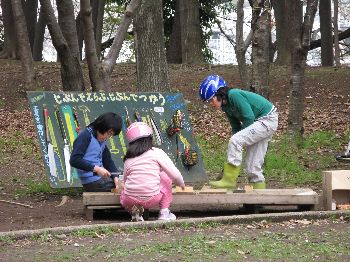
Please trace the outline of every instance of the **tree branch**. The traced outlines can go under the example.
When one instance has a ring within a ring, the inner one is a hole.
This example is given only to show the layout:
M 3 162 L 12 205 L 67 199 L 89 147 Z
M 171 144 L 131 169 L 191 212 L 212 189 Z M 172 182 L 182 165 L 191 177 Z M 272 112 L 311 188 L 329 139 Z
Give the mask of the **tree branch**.
M 309 49 L 310 50 L 317 49 L 315 48 L 321 47 L 321 38 L 313 41 L 311 41 Z M 349 37 L 350 37 L 350 28 L 349 28 L 344 31 L 340 33 L 339 34 L 339 41 L 340 41 Z M 334 34 L 333 36 L 333 43 L 334 41 Z
M 230 43 L 233 47 L 235 45 L 235 41 L 231 38 L 230 37 L 228 34 L 226 34 L 221 25 L 221 23 L 217 18 L 215 21 L 218 26 L 220 30 L 220 31 Z

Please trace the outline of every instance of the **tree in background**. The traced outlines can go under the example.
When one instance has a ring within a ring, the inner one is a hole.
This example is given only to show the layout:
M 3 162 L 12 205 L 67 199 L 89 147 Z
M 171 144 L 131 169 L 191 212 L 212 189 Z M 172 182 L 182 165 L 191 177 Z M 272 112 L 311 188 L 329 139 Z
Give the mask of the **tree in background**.
M 35 35 L 36 26 L 37 20 L 37 16 L 38 0 L 25 0 L 27 1 L 22 1 L 23 8 L 25 16 L 27 27 L 28 37 L 31 49 L 32 50 L 33 50 Z
M 276 28 L 276 45 L 277 55 L 276 64 L 281 65 L 290 65 L 291 59 L 291 49 L 290 28 L 291 24 L 290 21 L 291 17 L 290 6 L 292 1 L 288 0 L 273 0 L 271 1 L 274 11 L 275 22 Z
M 0 2 L 2 11 L 4 28 L 4 43 L 2 51 L 0 53 L 0 58 L 11 59 L 15 59 L 18 57 L 16 48 L 17 44 L 16 37 L 16 32 L 14 26 L 13 12 L 12 11 L 11 0 L 1 0 Z
M 74 57 L 74 60 L 78 60 L 79 62 L 79 49 L 75 18 L 73 2 L 70 0 L 56 0 L 57 9 L 58 13 L 58 21 L 59 27 L 62 32 L 63 36 L 67 43 L 72 56 Z
M 338 67 L 341 65 L 340 62 L 340 53 L 339 42 L 339 38 L 338 19 L 338 10 L 339 4 L 338 0 L 334 0 L 334 16 L 333 20 L 334 32 L 334 58 L 336 66 Z
M 204 59 L 202 51 L 201 30 L 200 24 L 199 5 L 199 0 L 178 0 L 179 2 L 180 21 L 181 43 L 181 51 L 182 63 L 200 63 L 204 62 Z
M 253 32 L 252 45 L 252 53 L 251 57 L 252 65 L 251 91 L 258 93 L 269 99 L 269 75 L 270 57 L 269 53 L 270 49 L 271 31 L 271 8 L 269 0 L 249 0 L 250 4 L 252 8 L 252 18 L 251 27 Z
M 35 77 L 33 66 L 33 62 L 31 54 L 31 50 L 28 35 L 26 22 L 21 0 L 11 0 L 13 13 L 14 23 L 17 39 L 17 47 L 19 56 L 21 61 L 24 74 L 25 88 L 26 90 L 30 90 L 34 85 L 34 75 Z
M 311 32 L 312 30 L 314 19 L 318 4 L 318 0 L 307 0 L 307 5 L 305 14 L 303 19 L 303 1 L 292 1 L 291 7 L 293 28 L 291 28 L 292 40 L 292 49 L 291 82 L 291 86 L 288 121 L 288 132 L 292 135 L 302 135 L 304 130 L 303 125 L 304 101 L 304 79 L 307 55 L 310 47 Z
M 219 0 L 210 1 L 202 0 L 193 0 L 189 1 L 179 0 L 163 0 L 163 10 L 165 42 L 167 55 L 167 61 L 170 63 L 192 63 L 211 62 L 212 58 L 212 54 L 207 45 L 211 34 L 213 25 L 218 15 L 218 13 L 215 8 L 222 2 Z M 187 55 L 192 52 L 192 57 Z M 182 59 L 184 58 L 188 60 L 188 61 Z
M 136 54 L 137 82 L 138 91 L 169 91 L 170 88 L 167 64 L 165 50 L 163 26 L 158 25 L 163 25 L 162 4 L 161 0 L 155 0 L 151 1 L 143 1 L 135 16 L 134 23 Z
M 251 76 L 248 72 L 248 69 L 245 56 L 248 48 L 249 47 L 252 40 L 253 35 L 253 31 L 251 30 L 246 39 L 244 41 L 243 35 L 244 13 L 244 0 L 238 0 L 237 3 L 237 10 L 236 33 L 236 41 L 234 47 L 237 60 L 238 64 L 238 68 L 242 84 L 242 88 L 247 89 L 247 90 L 250 88 L 251 84 Z
M 93 23 L 94 27 L 94 32 L 96 47 L 96 52 L 99 59 L 101 56 L 102 33 L 103 31 L 103 23 L 105 4 L 105 0 L 91 0 L 92 16 Z
M 69 44 L 67 42 L 54 14 L 54 11 L 52 6 L 50 0 L 40 0 L 41 7 L 43 10 L 44 18 L 46 22 L 51 36 L 52 42 L 57 52 L 61 65 L 61 75 L 63 90 L 66 91 L 81 91 L 85 90 L 84 81 L 82 71 L 77 54 L 72 51 Z M 73 15 L 75 14 L 69 10 L 63 13 Z M 74 5 L 63 5 L 61 7 L 70 8 Z M 68 18 L 70 22 L 75 19 Z M 69 30 L 68 26 L 63 30 Z M 65 0 L 63 1 L 71 2 L 71 0 Z M 69 34 L 67 31 L 65 34 Z M 73 31 L 75 29 L 71 28 Z
M 80 0 L 80 11 L 82 16 L 84 27 L 84 39 L 86 47 L 85 49 L 86 57 L 88 64 L 90 81 L 92 87 L 92 91 L 96 91 L 101 90 L 110 91 L 111 85 L 110 76 L 117 59 L 128 29 L 137 10 L 142 0 L 131 0 L 127 7 L 123 17 L 113 40 L 113 42 L 107 55 L 100 63 L 96 51 L 96 44 L 93 30 L 92 13 L 89 0 Z
M 331 0 L 320 0 L 319 7 L 320 24 L 321 38 L 321 62 L 322 66 L 333 66 L 333 56 L 334 58 L 333 51 L 332 29 L 331 2 Z
M 43 56 L 42 51 L 43 53 L 44 40 L 46 24 L 46 22 L 44 18 L 44 15 L 43 8 L 40 8 L 38 20 L 36 24 L 35 32 L 35 36 L 33 46 L 33 60 L 36 61 L 41 61 L 43 60 Z

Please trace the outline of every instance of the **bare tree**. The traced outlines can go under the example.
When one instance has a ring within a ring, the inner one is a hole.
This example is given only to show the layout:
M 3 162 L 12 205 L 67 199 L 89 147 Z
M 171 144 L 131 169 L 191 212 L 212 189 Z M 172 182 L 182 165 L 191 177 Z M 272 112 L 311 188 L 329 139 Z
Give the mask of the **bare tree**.
M 274 10 L 274 14 L 276 23 L 276 42 L 277 56 L 276 63 L 279 65 L 290 65 L 291 59 L 291 53 L 290 28 L 290 24 L 291 26 L 290 20 L 291 18 L 290 5 L 292 1 L 288 0 L 272 0 L 271 2 Z
M 164 34 L 163 25 L 162 4 L 162 0 L 154 0 L 152 1 L 143 1 L 138 10 L 134 20 L 134 25 L 136 52 L 137 78 L 138 91 L 168 91 L 170 88 L 167 63 L 165 53 Z
M 89 72 L 90 79 L 93 91 L 102 90 L 109 91 L 111 87 L 111 83 L 110 76 L 113 70 L 115 63 L 117 59 L 128 29 L 131 23 L 137 9 L 141 2 L 141 0 L 131 0 L 127 7 L 121 22 L 116 33 L 114 38 L 113 43 L 105 59 L 101 62 L 99 62 L 96 52 L 96 46 L 94 38 L 93 30 L 92 13 L 90 4 L 89 0 L 81 0 L 80 3 L 81 9 L 80 11 L 82 16 L 84 27 L 84 38 L 86 46 L 85 53 L 86 51 L 86 58 L 88 62 Z
M 96 52 L 98 57 L 100 58 L 101 54 L 102 31 L 103 27 L 103 20 L 104 12 L 105 0 L 93 0 L 91 1 L 92 11 L 92 16 L 94 27 L 94 32 L 96 47 Z
M 168 63 L 182 64 L 182 57 L 181 38 L 181 34 L 180 17 L 179 0 L 175 0 L 175 8 L 174 21 L 172 25 L 172 30 L 169 41 L 168 40 L 168 45 L 166 49 L 166 54 Z
M 340 56 L 339 39 L 338 20 L 338 11 L 339 13 L 338 6 L 338 0 L 334 0 L 334 16 L 333 20 L 334 30 L 334 59 L 337 67 L 340 67 L 341 65 L 340 60 Z
M 17 52 L 16 48 L 17 44 L 16 35 L 16 31 L 14 27 L 14 22 L 12 8 L 11 4 L 11 0 L 1 0 L 0 2 L 3 16 L 4 30 L 4 45 L 3 49 L 0 53 L 0 58 L 11 59 L 16 59 L 17 57 Z
M 39 17 L 36 25 L 34 42 L 33 49 L 33 60 L 36 61 L 42 61 L 43 59 L 42 53 L 45 33 L 46 24 L 42 8 L 40 8 Z
M 269 96 L 269 64 L 270 66 L 269 57 L 271 33 L 271 17 L 270 0 L 250 0 L 253 12 L 252 19 L 252 28 L 253 32 L 252 47 L 252 73 L 251 90 L 260 94 L 268 98 Z
M 204 62 L 204 59 L 202 51 L 200 20 L 199 11 L 199 0 L 176 0 L 179 1 L 180 17 L 181 39 L 182 63 L 199 63 Z
M 27 27 L 28 36 L 30 45 L 31 46 L 31 50 L 33 50 L 35 35 L 35 31 L 37 20 L 37 16 L 38 0 L 26 0 L 25 2 L 23 1 L 25 15 Z
M 34 76 L 35 76 L 33 67 L 33 63 L 28 35 L 26 23 L 21 0 L 11 0 L 12 6 L 13 16 L 15 23 L 16 34 L 18 40 L 17 42 L 18 46 L 17 46 L 24 73 L 25 86 L 28 91 L 34 86 Z
M 253 31 L 251 30 L 246 40 L 244 40 L 243 35 L 244 13 L 244 0 L 238 0 L 236 8 L 237 8 L 237 12 L 236 33 L 236 43 L 234 46 L 236 57 L 237 59 L 239 72 L 241 81 L 245 89 L 249 89 L 250 85 L 251 85 L 250 76 L 248 73 L 248 70 L 245 57 L 247 49 L 252 41 Z
M 322 66 L 333 66 L 333 53 L 332 32 L 331 11 L 331 0 L 320 0 L 319 6 L 320 5 L 319 11 L 320 19 L 321 42 L 321 60 Z
M 288 121 L 288 132 L 293 135 L 302 135 L 304 130 L 303 125 L 304 99 L 304 80 L 306 61 L 308 52 L 310 45 L 311 33 L 315 15 L 318 4 L 318 0 L 307 0 L 307 5 L 305 14 L 303 19 L 303 1 L 292 1 L 291 7 L 292 17 L 293 17 L 292 22 L 293 26 L 291 30 L 293 44 L 292 53 L 291 82 L 291 86 Z
M 69 47 L 71 53 L 74 57 L 78 58 L 79 56 L 79 48 L 76 27 L 74 13 L 74 9 L 73 4 L 71 0 L 56 0 L 57 7 L 58 13 L 58 23 L 62 32 L 63 35 Z
M 40 0 L 41 8 L 43 8 L 44 18 L 47 23 L 48 28 L 52 39 L 53 44 L 58 54 L 60 60 L 61 66 L 61 76 L 63 88 L 64 91 L 80 91 L 85 90 L 84 81 L 81 67 L 78 58 L 74 56 L 59 26 L 54 13 L 50 0 Z

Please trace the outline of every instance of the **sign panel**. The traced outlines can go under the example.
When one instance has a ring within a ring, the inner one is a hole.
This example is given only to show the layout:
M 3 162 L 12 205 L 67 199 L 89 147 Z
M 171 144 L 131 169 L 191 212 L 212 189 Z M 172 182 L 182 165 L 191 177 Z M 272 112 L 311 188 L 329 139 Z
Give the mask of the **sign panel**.
M 182 174 L 186 183 L 207 181 L 207 176 L 204 169 L 200 152 L 194 136 L 187 109 L 181 93 L 142 93 L 96 92 L 92 93 L 78 92 L 28 92 L 27 95 L 29 100 L 47 175 L 51 186 L 55 188 L 80 187 L 80 181 L 77 175 L 77 170 L 69 165 L 69 160 L 75 138 L 78 136 L 79 132 L 92 122 L 100 115 L 106 112 L 113 112 L 119 114 L 123 120 L 122 131 L 119 136 L 114 136 L 108 140 L 107 145 L 112 155 L 113 160 L 119 169 L 123 169 L 123 163 L 122 159 L 126 152 L 127 143 L 125 133 L 129 121 L 145 121 L 153 130 L 153 139 L 155 146 L 164 150 L 172 160 Z

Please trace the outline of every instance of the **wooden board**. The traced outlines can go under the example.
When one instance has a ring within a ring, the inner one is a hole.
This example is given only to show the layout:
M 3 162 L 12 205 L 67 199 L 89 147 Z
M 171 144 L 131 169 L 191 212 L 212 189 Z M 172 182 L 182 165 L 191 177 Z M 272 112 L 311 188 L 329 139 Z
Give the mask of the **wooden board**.
M 226 189 L 217 189 L 211 188 L 207 186 L 203 186 L 203 187 L 199 192 L 198 190 L 198 194 L 226 194 L 228 190 Z
M 189 195 L 183 194 L 174 194 L 172 205 L 183 206 L 194 205 L 198 206 L 203 205 L 211 205 L 215 204 L 217 206 L 231 204 L 239 204 L 284 205 L 318 205 L 318 194 L 312 190 L 307 188 L 302 188 L 298 189 L 267 189 L 253 190 L 252 192 L 242 193 L 235 193 L 229 192 L 225 194 L 219 193 L 220 194 L 206 193 L 197 193 Z M 83 204 L 86 206 L 95 205 L 119 205 L 119 195 L 108 192 L 83 192 Z
M 184 191 L 181 187 L 177 186 L 176 185 L 175 192 L 172 193 L 179 194 L 195 194 L 195 192 L 192 186 L 185 186 L 185 187 Z

